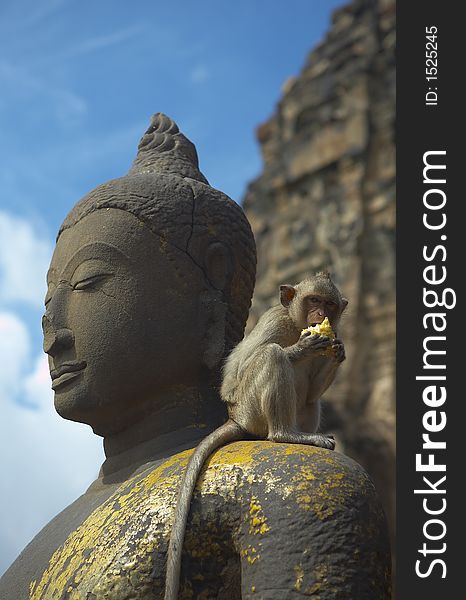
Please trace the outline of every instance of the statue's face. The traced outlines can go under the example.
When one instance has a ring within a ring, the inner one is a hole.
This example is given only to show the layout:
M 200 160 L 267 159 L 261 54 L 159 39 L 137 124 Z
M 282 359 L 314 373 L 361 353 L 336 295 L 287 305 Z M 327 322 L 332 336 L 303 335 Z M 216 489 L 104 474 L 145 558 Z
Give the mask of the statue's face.
M 173 386 L 194 385 L 199 377 L 203 324 L 199 309 L 199 294 L 203 287 L 203 281 L 198 268 L 180 251 L 166 245 L 140 221 L 129 213 L 115 209 L 94 211 L 60 236 L 51 262 L 44 320 L 44 349 L 48 354 L 57 411 L 65 418 L 90 424 L 96 433 L 103 435 L 116 432 L 141 419 L 152 406 L 154 399 L 167 397 Z

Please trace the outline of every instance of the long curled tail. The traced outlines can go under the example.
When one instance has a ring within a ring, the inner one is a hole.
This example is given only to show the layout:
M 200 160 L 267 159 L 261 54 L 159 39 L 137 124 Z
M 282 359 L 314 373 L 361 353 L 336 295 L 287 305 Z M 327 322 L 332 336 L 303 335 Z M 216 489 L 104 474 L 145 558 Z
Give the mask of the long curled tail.
M 166 583 L 164 600 L 177 600 L 179 591 L 182 550 L 191 501 L 195 486 L 204 463 L 213 451 L 222 446 L 231 442 L 241 440 L 248 436 L 246 431 L 230 418 L 226 423 L 215 430 L 200 442 L 188 462 L 186 470 L 181 481 L 175 511 L 174 521 L 170 537 L 167 558 Z

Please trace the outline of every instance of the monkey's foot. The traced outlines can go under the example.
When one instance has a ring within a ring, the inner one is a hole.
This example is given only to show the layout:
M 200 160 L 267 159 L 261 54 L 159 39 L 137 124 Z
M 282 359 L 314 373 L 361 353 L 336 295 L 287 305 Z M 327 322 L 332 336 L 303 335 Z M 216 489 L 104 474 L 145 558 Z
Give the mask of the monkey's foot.
M 327 449 L 334 450 L 336 444 L 333 435 L 329 434 L 329 435 L 305 433 L 299 432 L 276 432 L 269 435 L 268 439 L 275 442 L 284 443 L 306 444 Z

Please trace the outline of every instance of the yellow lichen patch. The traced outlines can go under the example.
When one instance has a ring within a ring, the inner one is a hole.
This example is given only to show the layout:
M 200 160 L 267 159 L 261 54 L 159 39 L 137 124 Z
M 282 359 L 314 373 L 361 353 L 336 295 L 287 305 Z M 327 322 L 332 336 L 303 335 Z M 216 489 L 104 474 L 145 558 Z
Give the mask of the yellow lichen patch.
M 221 535 L 216 526 L 215 523 L 207 523 L 204 528 L 202 537 L 192 532 L 187 533 L 184 543 L 186 549 L 192 558 L 213 560 L 214 559 L 220 559 L 222 555 L 222 548 L 220 543 L 221 539 Z
M 225 498 L 230 498 L 235 496 L 239 487 L 246 481 L 251 485 L 259 482 L 267 492 L 280 486 L 281 478 L 270 470 L 259 475 L 257 466 L 269 460 L 268 449 L 277 447 L 275 442 L 260 442 L 237 442 L 220 449 L 213 454 L 207 462 L 197 484 L 197 489 L 204 495 L 209 494 L 220 495 Z
M 249 518 L 250 527 L 249 528 L 249 533 L 256 535 L 262 535 L 271 529 L 267 524 L 267 518 L 264 514 L 261 506 L 258 501 L 257 497 L 253 496 L 250 501 Z
M 309 465 L 303 464 L 292 477 L 292 484 L 289 488 L 289 492 L 295 494 L 298 505 L 304 510 L 310 510 L 315 499 L 309 494 L 310 482 L 313 482 L 316 478 L 316 476 Z
M 186 451 L 171 458 L 156 468 L 152 467 L 123 483 L 75 529 L 51 557 L 47 569 L 30 587 L 30 600 L 58 600 L 66 595 L 69 600 L 85 600 L 89 592 L 100 598 L 140 600 L 153 594 L 155 580 L 151 577 L 155 555 L 165 552 L 172 524 L 178 486 L 191 451 Z M 199 497 L 210 495 L 227 499 L 230 506 L 247 510 L 247 525 L 250 535 L 261 536 L 270 531 L 271 523 L 267 514 L 269 498 L 283 499 L 324 519 L 345 504 L 358 486 L 362 475 L 346 477 L 348 466 L 341 456 L 313 447 L 260 441 L 235 442 L 215 452 L 206 464 L 196 492 Z M 221 565 L 225 530 L 217 519 L 193 509 L 191 527 L 203 527 L 203 536 L 187 531 L 186 550 L 197 562 L 213 558 Z M 241 552 L 246 564 L 254 565 L 261 558 L 260 536 L 255 543 Z M 296 571 L 296 583 L 305 587 Z M 163 586 L 162 571 L 157 585 Z M 183 593 L 188 594 L 189 588 L 186 583 Z
M 294 586 L 295 590 L 299 592 L 301 589 L 304 577 L 304 572 L 303 568 L 301 564 L 294 566 L 295 579 L 295 583 Z
M 266 442 L 260 441 L 258 442 L 237 442 L 228 445 L 216 451 L 208 461 L 209 466 L 217 464 L 225 465 L 229 464 L 234 465 L 248 466 L 255 465 L 259 462 L 266 460 L 264 453 L 264 448 L 276 446 L 274 442 Z
M 65 592 L 70 600 L 86 598 L 81 586 L 85 580 L 85 589 L 103 597 L 110 594 L 115 598 L 125 597 L 133 587 L 135 570 L 141 575 L 140 584 L 142 594 L 150 590 L 151 555 L 157 545 L 156 534 L 167 537 L 175 503 L 180 468 L 171 473 L 172 466 L 184 467 L 190 452 L 188 451 L 174 457 L 153 470 L 147 476 L 140 478 L 136 477 L 123 484 L 76 529 L 53 555 L 40 580 L 31 585 L 30 600 L 61 598 Z M 145 532 L 144 536 L 139 535 L 141 531 Z M 147 576 L 144 582 L 144 572 Z
M 260 560 L 260 555 L 257 551 L 256 548 L 250 545 L 240 551 L 240 553 L 241 557 L 246 558 L 249 564 L 253 564 L 257 561 Z
M 328 566 L 324 564 L 320 564 L 315 567 L 312 574 L 311 573 L 311 578 L 314 582 L 304 590 L 305 595 L 309 595 L 317 600 L 321 599 L 320 598 L 319 592 L 326 591 L 327 593 L 331 591 L 329 587 L 328 574 Z
M 290 492 L 294 494 L 297 503 L 300 508 L 307 511 L 313 511 L 322 521 L 334 514 L 335 509 L 345 504 L 345 500 L 354 492 L 354 481 L 349 482 L 345 481 L 345 474 L 341 472 L 332 472 L 324 474 L 315 473 L 315 468 L 312 468 L 308 465 L 303 464 L 296 471 L 292 478 L 292 484 L 289 488 Z
M 347 485 L 344 481 L 344 474 L 340 473 L 332 473 L 330 477 L 321 482 L 316 490 L 316 496 L 312 505 L 312 510 L 321 520 L 325 520 L 334 514 L 335 510 L 345 506 L 346 501 L 354 491 L 353 485 Z
M 310 595 L 317 600 L 319 600 L 320 596 L 315 595 L 316 593 L 321 591 L 322 585 L 319 583 L 315 583 L 307 588 L 306 587 L 305 593 L 306 595 Z

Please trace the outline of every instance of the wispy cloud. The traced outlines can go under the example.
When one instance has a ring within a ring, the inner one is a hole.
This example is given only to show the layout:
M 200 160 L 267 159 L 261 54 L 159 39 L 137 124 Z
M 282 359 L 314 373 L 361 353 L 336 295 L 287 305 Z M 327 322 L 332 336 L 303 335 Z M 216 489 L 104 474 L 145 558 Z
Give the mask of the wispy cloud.
M 58 12 L 64 8 L 69 4 L 69 0 L 41 0 L 41 2 L 33 2 L 28 4 L 24 15 L 22 15 L 22 25 L 27 27 L 36 26 L 43 22 L 45 19 L 49 19 Z M 24 5 L 20 7 L 24 10 Z
M 142 25 L 135 25 L 119 31 L 84 40 L 74 47 L 69 49 L 66 53 L 66 57 L 81 55 L 108 48 L 125 42 L 132 39 L 136 36 L 141 34 L 146 27 Z
M 46 355 L 41 352 L 39 344 L 34 345 L 34 336 L 23 317 L 39 322 L 45 288 L 45 276 L 52 250 L 52 243 L 40 234 L 32 223 L 9 212 L 0 210 L 0 455 L 9 457 L 2 464 L 2 476 L 0 480 L 0 495 L 3 509 L 10 517 L 0 522 L 0 575 L 35 534 L 56 514 L 79 495 L 97 475 L 103 456 L 101 440 L 94 435 L 89 427 L 65 421 L 54 410 L 53 395 Z M 25 309 L 19 313 L 20 303 Z
M 101 440 L 86 426 L 65 421 L 58 416 L 54 410 L 46 357 L 42 354 L 30 361 L 31 348 L 26 326 L 18 316 L 11 312 L 0 312 L 0 454 L 9 458 L 2 462 L 2 476 L 0 480 L 0 495 L 2 499 L 2 510 L 10 516 L 0 523 L 0 574 L 4 571 L 36 533 L 56 514 L 83 492 L 97 474 L 103 455 Z
M 12 396 L 20 378 L 21 372 L 29 359 L 30 341 L 28 331 L 25 324 L 12 312 L 0 312 L 0 398 L 4 398 Z
M 52 247 L 49 241 L 38 234 L 29 222 L 4 211 L 0 211 L 0 303 L 22 302 L 34 308 L 41 308 L 45 292 L 45 276 L 52 252 Z
M 88 107 L 86 101 L 82 97 L 71 90 L 54 85 L 23 67 L 6 60 L 0 60 L 0 81 L 4 89 L 9 91 L 5 95 L 4 106 L 7 100 L 12 103 L 22 99 L 28 101 L 32 104 L 31 109 L 39 100 L 54 108 L 56 117 L 63 121 L 66 121 L 71 118 L 75 119 L 83 116 L 87 113 Z

